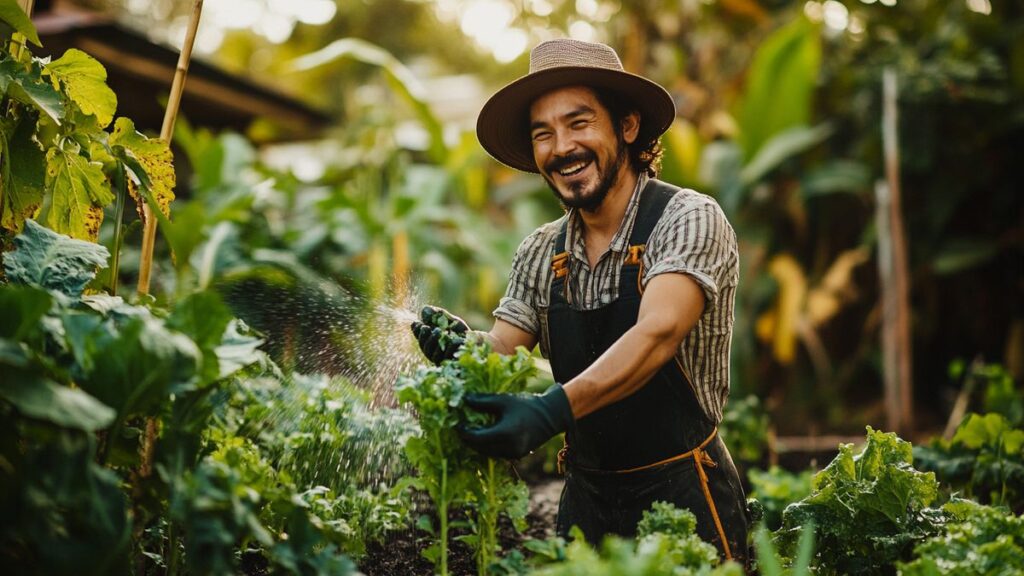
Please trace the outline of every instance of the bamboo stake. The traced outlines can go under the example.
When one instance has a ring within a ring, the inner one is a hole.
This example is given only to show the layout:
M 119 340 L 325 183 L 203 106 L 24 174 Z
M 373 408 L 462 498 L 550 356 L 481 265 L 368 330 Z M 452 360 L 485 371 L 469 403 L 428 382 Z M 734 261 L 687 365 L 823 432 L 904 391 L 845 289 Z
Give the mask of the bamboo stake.
M 909 298 L 910 283 L 908 268 L 906 241 L 901 205 L 898 135 L 898 90 L 896 72 L 888 67 L 883 72 L 883 107 L 882 130 L 886 178 L 876 184 L 876 213 L 879 235 L 879 266 L 882 294 L 882 340 L 887 420 L 888 427 L 905 435 L 913 428 L 913 398 Z
M 192 50 L 202 10 L 203 0 L 194 0 L 191 17 L 182 49 L 180 53 L 166 109 L 160 137 L 169 146 L 173 135 L 173 131 L 183 92 Z M 133 482 L 134 520 L 134 540 L 138 542 L 145 524 L 139 516 L 138 505 L 143 495 L 142 481 L 151 476 L 155 442 L 157 435 L 157 418 L 148 416 L 145 423 L 145 433 L 140 451 L 140 461 L 136 477 Z M 137 288 L 138 294 L 149 294 L 150 279 L 157 221 L 148 202 L 143 202 L 144 226 L 139 280 Z M 145 574 L 145 556 L 140 553 L 136 560 L 136 574 Z
M 171 89 L 162 127 L 160 138 L 170 145 L 184 87 L 191 55 L 203 5 L 203 0 L 194 0 L 192 12 L 184 43 L 181 51 Z M 137 291 L 141 294 L 149 294 L 153 252 L 157 222 L 148 203 L 143 203 L 144 226 L 140 270 Z

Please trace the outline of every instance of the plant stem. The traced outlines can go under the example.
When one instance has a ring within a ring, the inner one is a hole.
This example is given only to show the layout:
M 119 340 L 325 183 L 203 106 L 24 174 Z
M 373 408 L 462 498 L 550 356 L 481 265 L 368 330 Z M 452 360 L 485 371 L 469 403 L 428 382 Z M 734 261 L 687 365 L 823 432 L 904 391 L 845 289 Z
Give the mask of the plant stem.
M 115 210 L 115 230 L 110 269 L 111 278 L 110 283 L 110 287 L 111 295 L 116 296 L 119 276 L 119 270 L 120 252 L 123 240 L 123 218 L 127 192 L 127 180 L 124 166 L 119 164 L 117 170 L 117 196 Z
M 448 532 L 448 506 L 447 483 L 447 459 L 442 459 L 442 471 L 440 499 L 439 505 L 440 527 L 440 560 L 441 576 L 447 576 Z

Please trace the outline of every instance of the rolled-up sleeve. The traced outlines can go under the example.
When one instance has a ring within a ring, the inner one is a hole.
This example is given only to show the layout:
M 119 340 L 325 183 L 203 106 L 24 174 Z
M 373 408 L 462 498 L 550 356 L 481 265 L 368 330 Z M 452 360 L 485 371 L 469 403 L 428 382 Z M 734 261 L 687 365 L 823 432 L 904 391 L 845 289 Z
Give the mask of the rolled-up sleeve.
M 516 252 L 509 276 L 509 281 L 504 296 L 500 299 L 498 307 L 492 313 L 495 318 L 508 322 L 534 336 L 539 336 L 540 327 L 539 313 L 543 300 L 538 287 L 547 286 L 546 275 L 549 271 L 550 246 L 552 236 L 548 226 L 540 228 L 523 240 Z
M 735 234 L 720 207 L 709 197 L 695 205 L 682 203 L 678 195 L 667 207 L 663 216 L 653 231 L 644 254 L 645 273 L 642 281 L 644 286 L 657 275 L 668 273 L 683 273 L 694 279 L 703 290 L 705 297 L 705 313 L 717 307 L 720 292 L 724 286 L 734 284 L 736 280 L 729 277 L 735 270 L 735 262 L 738 257 Z

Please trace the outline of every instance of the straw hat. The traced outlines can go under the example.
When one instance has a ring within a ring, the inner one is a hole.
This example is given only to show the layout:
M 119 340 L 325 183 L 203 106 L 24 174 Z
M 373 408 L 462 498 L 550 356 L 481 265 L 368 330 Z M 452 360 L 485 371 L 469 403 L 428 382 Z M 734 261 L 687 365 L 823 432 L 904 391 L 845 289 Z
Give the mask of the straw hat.
M 529 107 L 535 99 L 556 88 L 578 85 L 611 89 L 619 93 L 636 106 L 641 116 L 638 142 L 651 142 L 666 131 L 675 117 L 675 108 L 672 98 L 664 88 L 648 79 L 626 72 L 614 50 L 606 45 L 569 39 L 555 39 L 540 44 L 531 51 L 529 73 L 501 89 L 486 102 L 479 115 L 477 123 L 477 136 L 482 146 L 496 159 L 509 166 L 523 171 L 537 173 L 528 128 Z

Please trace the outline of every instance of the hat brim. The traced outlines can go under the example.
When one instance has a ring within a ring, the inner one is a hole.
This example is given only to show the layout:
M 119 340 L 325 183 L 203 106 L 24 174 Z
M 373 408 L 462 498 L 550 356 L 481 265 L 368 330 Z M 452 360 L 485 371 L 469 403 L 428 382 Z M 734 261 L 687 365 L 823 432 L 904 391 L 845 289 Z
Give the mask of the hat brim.
M 507 85 L 492 96 L 483 107 L 477 120 L 477 137 L 484 149 L 496 159 L 506 165 L 525 172 L 539 173 L 534 160 L 528 127 L 530 106 L 535 99 L 556 88 L 579 85 L 614 90 L 634 103 L 641 117 L 638 142 L 652 142 L 668 129 L 675 117 L 675 105 L 667 91 L 659 85 L 643 77 L 623 71 L 589 67 L 559 67 L 546 69 L 523 77 Z

